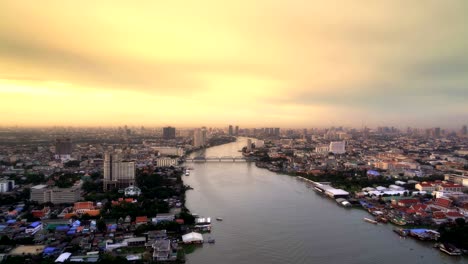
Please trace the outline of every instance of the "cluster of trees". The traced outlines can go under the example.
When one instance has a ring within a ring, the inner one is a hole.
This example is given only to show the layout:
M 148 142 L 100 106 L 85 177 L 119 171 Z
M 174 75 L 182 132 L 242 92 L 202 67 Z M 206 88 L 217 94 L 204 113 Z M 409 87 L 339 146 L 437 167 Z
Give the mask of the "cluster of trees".
M 67 188 L 72 187 L 75 182 L 81 179 L 82 175 L 78 174 L 65 174 L 59 176 L 58 180 L 56 180 L 55 185 L 60 188 Z
M 450 243 L 454 245 L 459 248 L 468 249 L 468 226 L 466 223 L 465 219 L 457 218 L 454 223 L 450 224 L 444 224 L 440 225 L 439 230 L 441 236 L 439 240 L 441 242 Z
M 23 176 L 21 175 L 17 175 L 11 178 L 11 179 L 15 180 L 15 183 L 19 185 L 29 184 L 33 184 L 35 185 L 43 183 L 45 180 L 45 176 L 42 174 L 32 173 L 28 173 Z
M 176 184 L 180 184 L 182 182 L 181 179 L 182 172 L 178 172 L 176 176 L 177 178 L 176 183 L 172 180 L 167 179 L 158 173 L 150 174 L 143 173 L 139 173 L 136 178 L 136 185 L 141 189 L 143 198 L 146 199 L 164 199 L 169 198 L 175 195 L 180 195 L 180 193 L 174 188 Z
M 138 216 L 144 216 L 153 217 L 160 213 L 169 213 L 169 208 L 168 203 L 163 201 L 151 200 L 143 200 L 143 202 L 135 203 L 128 203 L 124 202 L 118 205 L 112 206 L 110 202 L 105 205 L 102 210 L 101 214 L 104 218 L 109 219 L 115 219 L 124 218 L 129 215 L 133 220 Z

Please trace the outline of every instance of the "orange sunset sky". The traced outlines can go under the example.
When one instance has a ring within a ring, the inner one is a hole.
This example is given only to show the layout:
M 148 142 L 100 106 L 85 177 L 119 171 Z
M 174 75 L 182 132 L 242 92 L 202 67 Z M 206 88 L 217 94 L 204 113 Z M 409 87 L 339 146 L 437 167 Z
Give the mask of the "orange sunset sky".
M 398 126 L 444 126 L 459 127 L 468 121 L 468 1 L 398 1 L 299 1 L 251 0 L 221 1 L 217 0 L 129 1 L 15 1 L 0 0 L 0 125 L 40 126 L 45 125 L 164 125 L 187 126 L 239 124 L 244 127 L 273 126 L 305 127 L 339 125 L 362 126 L 393 125 Z

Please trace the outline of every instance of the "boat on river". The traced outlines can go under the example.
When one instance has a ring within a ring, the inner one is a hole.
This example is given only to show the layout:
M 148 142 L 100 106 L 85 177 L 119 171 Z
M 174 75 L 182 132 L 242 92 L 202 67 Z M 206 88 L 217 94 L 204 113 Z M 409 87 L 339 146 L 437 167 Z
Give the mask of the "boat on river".
M 440 243 L 439 246 L 439 250 L 451 256 L 460 256 L 462 253 L 462 251 L 454 246 L 455 245 L 444 243 Z
M 219 217 L 216 217 L 216 220 L 219 221 L 223 221 L 223 218 Z
M 368 218 L 364 218 L 363 220 L 369 223 L 375 224 L 379 223 L 376 221 Z

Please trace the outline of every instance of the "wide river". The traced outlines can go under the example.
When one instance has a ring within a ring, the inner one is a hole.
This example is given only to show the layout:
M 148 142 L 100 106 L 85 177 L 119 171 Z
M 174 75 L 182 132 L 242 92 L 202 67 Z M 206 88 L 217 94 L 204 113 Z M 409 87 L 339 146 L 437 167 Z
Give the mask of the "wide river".
M 367 212 L 357 209 L 348 209 L 338 206 L 335 201 L 321 196 L 294 177 L 279 174 L 258 168 L 252 163 L 206 162 L 208 163 L 188 163 L 187 166 L 195 168 L 189 176 L 184 176 L 184 182 L 195 189 L 187 192 L 187 207 L 194 213 L 213 218 L 212 234 L 204 234 L 205 238 L 211 237 L 216 240 L 216 244 L 205 244 L 187 256 L 187 263 L 194 264 L 224 263 L 228 264 L 257 263 L 272 264 L 276 263 L 333 264 L 338 263 L 349 264 L 442 263 L 464 263 L 466 258 L 449 256 L 433 248 L 431 243 L 426 243 L 407 238 L 401 238 L 392 231 L 392 225 L 375 225 L 364 222 L 363 218 L 369 216 Z M 210 148 L 194 155 L 204 154 L 208 156 L 240 156 L 239 150 L 246 145 L 246 138 L 240 138 L 236 142 Z M 224 221 L 215 221 L 214 217 L 222 217 Z

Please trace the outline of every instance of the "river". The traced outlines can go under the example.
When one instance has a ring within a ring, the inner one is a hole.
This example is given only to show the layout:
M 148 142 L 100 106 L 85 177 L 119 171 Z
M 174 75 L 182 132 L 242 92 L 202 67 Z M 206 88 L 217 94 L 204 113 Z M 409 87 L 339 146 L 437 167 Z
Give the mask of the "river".
M 349 264 L 441 263 L 463 263 L 466 259 L 448 256 L 432 247 L 432 243 L 426 243 L 408 238 L 401 238 L 392 231 L 392 225 L 375 225 L 362 221 L 363 217 L 369 217 L 367 212 L 357 209 L 347 209 L 339 206 L 332 200 L 319 195 L 304 183 L 290 176 L 282 175 L 258 168 L 252 163 L 206 162 L 208 163 L 188 163 L 187 166 L 195 168 L 189 176 L 184 176 L 184 182 L 195 189 L 187 192 L 186 206 L 194 213 L 213 218 L 212 232 L 203 236 L 216 239 L 216 244 L 206 244 L 187 255 L 187 263 L 193 264 L 224 263 L 228 264 L 257 263 L 273 264 L 278 263 L 330 264 L 339 263 Z M 237 142 L 214 147 L 204 150 L 206 156 L 240 156 L 239 150 L 246 145 L 246 138 L 239 138 Z M 222 217 L 224 221 L 216 222 L 214 217 Z

